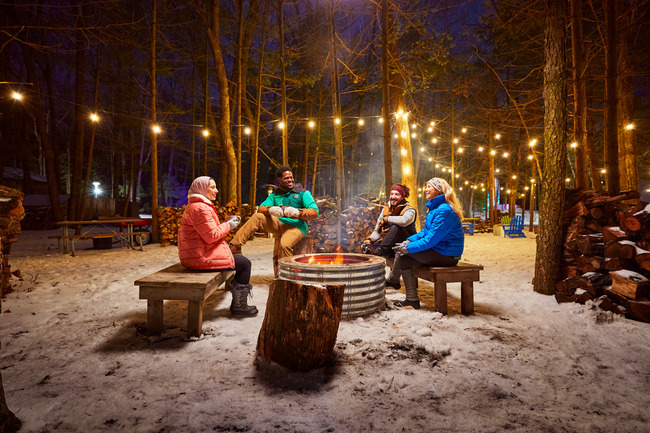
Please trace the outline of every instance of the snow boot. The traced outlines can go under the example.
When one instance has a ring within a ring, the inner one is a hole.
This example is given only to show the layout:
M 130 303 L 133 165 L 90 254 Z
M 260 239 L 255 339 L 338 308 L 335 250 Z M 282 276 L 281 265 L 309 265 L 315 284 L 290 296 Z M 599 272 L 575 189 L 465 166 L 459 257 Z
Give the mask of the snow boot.
M 414 269 L 403 269 L 401 273 L 404 282 L 406 294 L 406 300 L 398 302 L 394 304 L 397 308 L 407 308 L 420 309 L 420 304 L 419 299 L 417 291 L 417 286 L 418 280 L 414 273 Z
M 239 284 L 233 281 L 232 288 L 232 302 L 230 308 L 231 313 L 233 317 L 252 317 L 258 315 L 258 309 L 254 306 L 247 305 L 247 299 L 252 289 L 252 284 Z

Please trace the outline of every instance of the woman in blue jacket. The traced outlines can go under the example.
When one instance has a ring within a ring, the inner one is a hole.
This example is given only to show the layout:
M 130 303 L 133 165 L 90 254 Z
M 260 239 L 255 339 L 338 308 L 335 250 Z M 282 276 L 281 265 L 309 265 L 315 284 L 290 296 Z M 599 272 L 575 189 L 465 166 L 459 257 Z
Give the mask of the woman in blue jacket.
M 406 299 L 395 303 L 396 307 L 411 307 L 419 310 L 420 304 L 417 289 L 417 278 L 414 273 L 415 268 L 421 266 L 455 266 L 459 261 L 464 249 L 464 234 L 462 226 L 463 211 L 460 203 L 453 190 L 445 180 L 440 178 L 432 178 L 427 183 L 425 189 L 428 211 L 424 228 L 417 233 L 407 238 L 405 242 L 398 244 L 393 248 L 396 252 L 396 258 L 392 269 L 386 281 L 386 285 L 396 289 L 400 288 L 399 277 L 403 279 L 406 292 Z

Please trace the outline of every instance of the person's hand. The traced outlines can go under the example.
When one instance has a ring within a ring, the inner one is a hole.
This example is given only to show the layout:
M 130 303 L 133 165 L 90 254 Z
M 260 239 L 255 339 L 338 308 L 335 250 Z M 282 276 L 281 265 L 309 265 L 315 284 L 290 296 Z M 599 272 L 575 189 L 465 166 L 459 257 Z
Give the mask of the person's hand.
M 237 215 L 234 215 L 227 218 L 226 221 L 230 226 L 231 231 L 232 230 L 236 228 L 240 223 L 241 221 L 241 217 Z
M 271 216 L 280 217 L 284 216 L 284 212 L 282 208 L 278 206 L 272 206 L 270 207 L 269 207 L 268 211 Z
M 403 241 L 405 242 L 394 244 L 396 245 L 392 248 L 395 253 L 401 255 L 408 254 L 407 243 L 408 245 L 409 241 Z
M 285 207 L 284 208 L 284 216 L 292 218 L 298 218 L 300 214 L 300 212 L 297 208 L 289 206 Z

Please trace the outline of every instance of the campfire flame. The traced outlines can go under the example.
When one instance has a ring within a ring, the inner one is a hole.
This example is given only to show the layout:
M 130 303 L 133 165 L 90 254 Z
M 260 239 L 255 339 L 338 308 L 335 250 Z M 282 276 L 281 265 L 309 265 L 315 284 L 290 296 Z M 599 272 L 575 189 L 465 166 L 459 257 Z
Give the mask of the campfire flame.
M 330 264 L 343 264 L 344 262 L 344 256 L 342 251 L 342 247 L 339 244 L 335 250 L 335 251 L 337 254 L 335 258 Z
M 335 249 L 336 255 L 333 259 L 330 257 L 321 257 L 314 255 L 310 256 L 307 262 L 309 264 L 327 265 L 336 264 L 345 264 L 345 256 L 340 245 Z

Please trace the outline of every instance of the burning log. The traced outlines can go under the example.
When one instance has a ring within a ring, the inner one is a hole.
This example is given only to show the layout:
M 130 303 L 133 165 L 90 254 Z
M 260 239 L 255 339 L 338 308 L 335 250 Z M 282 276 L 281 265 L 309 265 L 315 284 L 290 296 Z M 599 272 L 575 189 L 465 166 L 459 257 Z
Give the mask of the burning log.
M 256 354 L 293 370 L 307 371 L 325 365 L 332 357 L 340 322 L 343 303 L 344 284 L 326 284 L 322 285 L 301 283 L 276 278 L 271 284 L 263 323 L 259 334 Z

